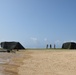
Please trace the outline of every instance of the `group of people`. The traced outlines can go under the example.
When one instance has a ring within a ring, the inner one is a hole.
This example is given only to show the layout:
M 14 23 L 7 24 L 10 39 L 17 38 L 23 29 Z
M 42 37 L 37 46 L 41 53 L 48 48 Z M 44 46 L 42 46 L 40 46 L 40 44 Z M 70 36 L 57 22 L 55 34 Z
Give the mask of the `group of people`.
M 47 43 L 46 48 L 49 48 L 49 45 Z M 50 48 L 52 48 L 52 45 L 50 43 Z M 56 45 L 54 43 L 54 48 L 56 48 Z

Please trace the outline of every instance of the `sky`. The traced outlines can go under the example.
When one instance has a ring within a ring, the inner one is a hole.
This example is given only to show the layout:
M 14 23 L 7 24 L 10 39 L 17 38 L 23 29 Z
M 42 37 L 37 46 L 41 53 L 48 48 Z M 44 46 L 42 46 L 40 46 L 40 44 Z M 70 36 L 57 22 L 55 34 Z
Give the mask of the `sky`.
M 65 42 L 70 41 L 74 41 L 75 43 L 76 39 L 76 0 L 0 0 L 0 42 L 7 41 L 17 41 L 21 43 L 24 47 L 29 48 L 45 48 L 46 46 L 46 44 L 52 44 L 52 48 L 55 43 L 56 45 L 56 47 L 60 47 L 61 49 L 62 44 Z

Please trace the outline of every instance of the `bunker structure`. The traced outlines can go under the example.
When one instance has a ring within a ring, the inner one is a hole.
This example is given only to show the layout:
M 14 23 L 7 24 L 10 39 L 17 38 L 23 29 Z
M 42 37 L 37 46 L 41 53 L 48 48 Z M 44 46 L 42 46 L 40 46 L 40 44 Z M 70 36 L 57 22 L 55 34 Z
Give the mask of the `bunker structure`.
M 18 50 L 22 49 L 26 49 L 18 42 L 1 42 L 1 46 L 3 49 L 7 49 L 7 51 L 10 51 L 14 49 Z
M 63 49 L 76 49 L 76 43 L 74 42 L 65 42 L 67 43 L 63 43 L 62 48 Z

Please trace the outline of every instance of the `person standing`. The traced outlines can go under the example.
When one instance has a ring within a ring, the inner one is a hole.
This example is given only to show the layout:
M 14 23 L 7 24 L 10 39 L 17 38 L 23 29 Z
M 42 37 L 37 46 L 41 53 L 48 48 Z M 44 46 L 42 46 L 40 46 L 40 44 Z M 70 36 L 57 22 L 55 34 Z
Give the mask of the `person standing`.
M 55 50 L 56 46 L 54 43 L 54 48 Z
M 50 48 L 52 48 L 52 45 L 50 43 Z
M 48 48 L 48 44 L 47 43 L 46 48 Z

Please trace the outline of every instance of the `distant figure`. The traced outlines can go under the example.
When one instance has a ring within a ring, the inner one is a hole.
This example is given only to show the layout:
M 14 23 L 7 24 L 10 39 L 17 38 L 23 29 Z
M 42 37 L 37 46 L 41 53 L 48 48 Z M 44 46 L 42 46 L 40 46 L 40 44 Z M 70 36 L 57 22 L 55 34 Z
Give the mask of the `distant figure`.
M 48 48 L 48 44 L 47 43 L 46 48 Z
M 54 48 L 55 50 L 56 46 L 54 43 Z
M 52 45 L 50 43 L 50 48 L 52 48 Z

